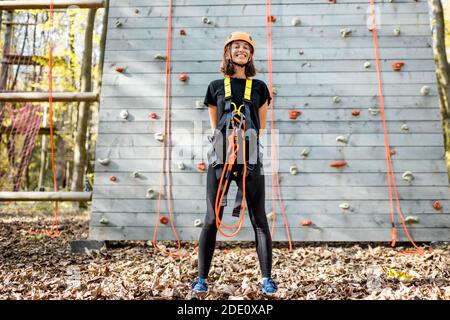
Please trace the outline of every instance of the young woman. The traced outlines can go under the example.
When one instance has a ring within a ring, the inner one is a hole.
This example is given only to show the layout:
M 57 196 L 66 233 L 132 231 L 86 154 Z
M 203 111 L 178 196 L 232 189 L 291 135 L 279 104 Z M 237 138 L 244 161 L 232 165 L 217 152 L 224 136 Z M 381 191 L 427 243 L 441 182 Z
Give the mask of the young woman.
M 225 42 L 222 62 L 220 68 L 232 89 L 225 90 L 226 81 L 222 79 L 213 81 L 209 84 L 204 102 L 208 106 L 211 126 L 214 133 L 214 139 L 223 139 L 223 145 L 226 145 L 226 130 L 223 126 L 223 119 L 227 119 L 227 106 L 226 92 L 231 93 L 231 104 L 235 106 L 243 106 L 245 110 L 241 110 L 241 114 L 251 118 L 245 120 L 246 125 L 251 123 L 259 138 L 266 129 L 266 118 L 268 106 L 271 100 L 270 94 L 266 84 L 262 81 L 256 79 L 248 80 L 256 74 L 253 58 L 255 46 L 251 37 L 246 32 L 233 32 Z M 247 171 L 245 194 L 249 215 L 255 233 L 256 247 L 262 275 L 261 288 L 263 294 L 274 294 L 277 290 L 277 286 L 271 277 L 272 259 L 272 241 L 265 211 L 265 185 L 264 176 L 261 169 L 262 165 L 261 160 L 258 156 L 257 164 Z M 217 192 L 224 162 L 212 163 L 210 158 L 207 176 L 207 212 L 199 240 L 198 259 L 198 276 L 192 284 L 193 293 L 206 293 L 208 289 L 206 281 L 209 271 L 215 247 L 217 230 L 215 209 Z M 242 165 L 236 163 L 233 167 L 233 171 L 236 176 L 242 177 Z M 236 178 L 236 183 L 242 192 L 241 178 Z M 224 206 L 220 206 L 219 219 L 222 219 Z M 260 154 L 257 148 L 256 155 Z M 221 123 L 222 127 L 218 127 Z

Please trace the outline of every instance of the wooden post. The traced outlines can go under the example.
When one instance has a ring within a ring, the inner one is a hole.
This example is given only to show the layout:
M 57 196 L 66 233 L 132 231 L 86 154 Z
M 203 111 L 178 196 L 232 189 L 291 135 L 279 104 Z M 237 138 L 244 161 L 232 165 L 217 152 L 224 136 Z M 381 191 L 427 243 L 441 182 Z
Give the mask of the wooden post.
M 79 202 L 90 201 L 92 197 L 92 192 L 0 192 L 0 201 L 74 201 Z
M 0 1 L 0 10 L 37 9 L 50 9 L 50 0 L 19 0 L 17 1 Z M 78 7 L 82 9 L 87 8 L 100 8 L 105 6 L 105 0 L 54 0 L 53 5 L 54 9 L 65 9 L 69 7 Z
M 4 102 L 8 101 L 13 102 L 48 102 L 49 98 L 49 92 L 0 92 L 0 102 Z M 90 92 L 52 92 L 53 102 L 63 102 L 82 101 L 93 102 L 98 101 L 98 93 Z

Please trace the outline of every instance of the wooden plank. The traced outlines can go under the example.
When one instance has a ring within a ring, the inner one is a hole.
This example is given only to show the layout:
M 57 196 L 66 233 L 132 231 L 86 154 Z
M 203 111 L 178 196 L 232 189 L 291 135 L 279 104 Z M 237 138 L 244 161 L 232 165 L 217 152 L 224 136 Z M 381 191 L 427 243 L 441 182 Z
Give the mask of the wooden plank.
M 293 187 L 281 186 L 283 199 L 290 200 L 350 200 L 361 200 L 365 199 L 380 200 L 385 200 L 389 199 L 388 191 L 386 186 L 365 188 L 363 187 L 347 186 L 346 188 L 338 187 L 329 187 L 303 186 Z M 399 186 L 397 188 L 400 199 L 416 199 L 419 197 L 424 200 L 443 199 L 450 199 L 449 186 L 443 187 Z M 141 199 L 146 196 L 147 190 L 147 186 L 140 186 L 130 187 L 118 185 L 108 186 L 109 187 L 97 186 L 94 195 L 94 199 L 108 198 L 129 199 Z M 178 200 L 191 199 L 204 200 L 206 191 L 204 187 L 191 187 L 187 189 L 183 186 L 172 186 L 172 192 Z M 159 189 L 159 184 L 155 182 L 151 187 L 157 192 Z M 271 190 L 266 183 L 266 194 L 270 194 Z
M 315 173 L 303 172 L 297 175 L 284 174 L 280 175 L 282 179 L 281 185 L 286 186 L 359 186 L 363 187 L 380 186 L 387 186 L 387 175 L 376 173 L 343 173 L 339 175 L 322 173 Z M 116 183 L 122 186 L 147 186 L 159 180 L 161 174 L 154 172 L 139 172 L 139 178 L 134 178 L 131 171 L 129 172 L 119 172 L 114 174 L 117 180 Z M 181 172 L 176 172 L 171 175 L 171 185 L 184 186 L 202 186 L 206 187 L 206 179 L 204 175 L 189 171 L 185 173 Z M 421 173 L 415 175 L 413 186 L 449 186 L 449 180 L 446 175 L 439 173 Z M 112 185 L 109 179 L 112 174 L 111 172 L 96 172 L 95 177 L 95 185 L 107 187 Z M 398 173 L 394 175 L 398 186 L 409 186 L 410 184 L 402 179 L 402 173 Z M 271 176 L 267 176 L 266 181 L 267 186 L 271 184 Z M 192 167 L 192 163 L 187 164 Z
M 325 159 L 332 160 L 339 156 L 345 155 L 346 159 L 360 160 L 377 159 L 385 159 L 385 146 L 374 147 L 328 146 L 317 146 L 312 149 L 307 157 L 301 155 L 303 148 L 297 146 L 289 147 L 282 146 L 278 148 L 277 154 L 281 159 L 292 160 L 311 159 L 309 160 L 320 159 Z M 127 146 L 115 147 L 109 147 L 101 146 L 96 148 L 96 158 L 125 159 L 161 159 L 161 150 L 162 146 L 152 147 Z M 417 147 L 415 146 L 395 146 L 396 154 L 392 156 L 393 161 L 404 159 L 433 160 L 441 160 L 445 161 L 445 150 L 443 146 L 434 147 L 426 146 Z M 187 160 L 172 149 L 171 156 L 172 161 Z
M 65 192 L 61 191 L 59 192 L 0 192 L 0 201 L 90 201 L 92 197 L 92 192 Z
M 44 102 L 48 101 L 50 96 L 48 92 L 0 92 L 0 102 Z M 84 92 L 52 92 L 52 98 L 53 102 L 66 102 L 79 101 L 94 102 L 98 100 L 98 93 Z
M 390 215 L 390 205 L 389 200 L 356 200 L 350 201 L 346 199 L 334 200 L 293 200 L 283 199 L 284 210 L 286 214 L 302 213 L 309 213 L 333 215 L 365 215 L 369 213 L 379 215 Z M 105 198 L 92 201 L 92 213 L 122 213 L 126 212 L 135 213 L 153 213 L 157 212 L 157 201 L 142 198 L 138 199 L 127 199 Z M 406 215 L 410 215 L 448 214 L 450 206 L 450 200 L 437 199 L 425 200 L 417 199 L 409 200 L 401 199 L 399 203 L 402 212 Z M 187 212 L 206 215 L 206 199 L 200 201 L 189 199 L 181 200 L 176 198 L 171 200 L 171 205 L 177 215 Z M 277 219 L 281 218 L 281 210 L 277 198 L 275 198 L 276 203 L 274 211 L 272 204 L 271 192 L 266 195 L 265 207 L 267 212 L 275 211 Z M 161 214 L 168 214 L 167 200 L 163 199 L 161 203 Z M 439 211 L 435 210 L 432 206 L 435 200 L 439 200 L 443 208 Z M 344 202 L 350 205 L 350 209 L 342 209 L 338 206 Z M 233 194 L 229 192 L 231 201 L 233 203 Z M 397 211 L 394 207 L 394 212 L 397 216 Z M 230 212 L 229 206 L 226 212 Z
M 341 146 L 343 145 L 335 141 L 338 135 L 328 134 L 296 134 L 292 135 L 288 134 L 279 134 L 277 146 L 293 146 L 304 147 L 327 146 Z M 154 140 L 154 134 L 105 134 L 99 136 L 97 143 L 98 146 L 105 146 L 109 147 L 114 146 L 161 146 L 160 142 Z M 443 147 L 443 138 L 441 134 L 403 134 L 391 133 L 389 136 L 390 146 L 394 147 L 403 146 L 432 146 Z M 361 146 L 385 146 L 384 139 L 382 134 L 352 134 L 347 145 L 352 147 Z M 191 136 L 185 136 L 190 132 L 179 132 L 179 134 L 172 134 L 171 141 L 176 147 L 187 146 L 209 147 L 206 137 L 202 140 L 197 141 L 199 135 Z M 268 141 L 263 140 L 263 146 L 270 147 Z
M 30 10 L 43 9 L 49 9 L 51 1 L 47 0 L 17 0 L 13 1 L 0 1 L 0 10 L 17 10 L 26 9 Z M 70 7 L 87 8 L 101 8 L 105 7 L 105 0 L 53 0 L 52 4 L 54 9 L 66 9 Z
M 304 228 L 298 228 L 296 229 L 291 229 L 291 237 L 293 241 L 312 241 L 316 242 L 329 241 L 356 242 L 354 241 L 376 241 L 391 242 L 391 228 L 371 228 L 373 229 L 361 228 L 334 228 L 326 229 Z M 90 227 L 89 238 L 95 240 L 152 240 L 154 229 L 150 227 Z M 411 234 L 415 241 L 450 241 L 450 234 L 447 228 L 417 228 L 411 230 Z M 201 229 L 199 228 L 185 227 L 176 229 L 181 239 L 187 241 L 198 241 Z M 225 238 L 218 233 L 217 241 L 254 241 L 254 232 L 252 228 L 247 228 L 242 230 L 235 238 Z M 172 230 L 160 228 L 157 234 L 157 240 L 174 240 Z M 274 241 L 287 241 L 287 237 L 283 228 L 278 228 L 273 238 Z M 398 242 L 408 241 L 404 233 L 398 230 Z

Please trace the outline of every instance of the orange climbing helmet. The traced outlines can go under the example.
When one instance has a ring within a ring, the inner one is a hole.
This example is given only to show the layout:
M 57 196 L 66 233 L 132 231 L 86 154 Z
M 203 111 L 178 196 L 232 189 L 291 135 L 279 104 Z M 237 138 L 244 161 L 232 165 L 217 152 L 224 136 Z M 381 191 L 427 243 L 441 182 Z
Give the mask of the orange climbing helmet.
M 255 49 L 255 45 L 253 40 L 252 37 L 245 32 L 237 31 L 238 32 L 233 32 L 228 38 L 224 45 L 224 51 L 228 44 L 232 43 L 231 42 L 239 40 L 244 41 L 250 44 L 252 50 L 252 54 L 254 53 Z

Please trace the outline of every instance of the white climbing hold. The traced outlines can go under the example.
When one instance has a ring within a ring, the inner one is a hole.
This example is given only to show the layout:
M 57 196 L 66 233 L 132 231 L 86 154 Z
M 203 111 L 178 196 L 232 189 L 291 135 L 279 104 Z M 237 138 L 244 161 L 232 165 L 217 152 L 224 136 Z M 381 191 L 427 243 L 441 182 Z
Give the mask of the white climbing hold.
M 119 28 L 122 26 L 122 22 L 120 20 L 116 20 L 115 25 L 118 29 Z
M 196 219 L 194 222 L 194 226 L 197 227 L 201 227 L 203 226 L 203 222 L 199 219 Z
M 202 19 L 203 23 L 208 24 L 212 24 L 212 21 L 207 17 L 202 17 Z
M 274 212 L 272 211 L 267 214 L 266 215 L 266 216 L 268 219 L 272 219 L 274 215 Z
M 371 67 L 371 62 L 370 61 L 366 61 L 364 64 L 364 68 L 367 69 Z
M 105 225 L 108 224 L 109 224 L 109 220 L 107 218 L 103 217 L 99 220 L 100 223 Z
M 110 160 L 109 158 L 98 158 L 98 161 L 100 164 L 105 166 L 109 164 Z
M 120 113 L 120 117 L 125 120 L 128 118 L 129 114 L 127 110 L 122 110 Z
M 164 134 L 160 132 L 159 133 L 155 133 L 154 136 L 155 140 L 160 141 L 158 142 L 163 142 L 164 140 Z
M 150 199 L 153 199 L 156 194 L 156 193 L 153 188 L 148 188 L 150 189 L 147 189 L 146 197 Z
M 340 29 L 341 36 L 344 38 L 350 35 L 351 35 L 352 31 L 351 30 L 347 28 L 342 28 L 344 29 Z
M 369 107 L 368 109 L 371 114 L 374 115 L 379 115 L 377 114 L 381 111 L 377 108 Z
M 179 162 L 178 165 L 178 169 L 181 170 L 185 170 L 185 166 L 183 162 Z
M 351 206 L 347 203 L 343 203 L 338 206 L 342 209 L 349 209 L 350 207 Z
M 299 18 L 295 17 L 294 17 L 291 22 L 292 26 L 297 26 L 301 25 L 301 22 Z
M 429 94 L 430 92 L 430 87 L 428 86 L 423 86 L 420 91 L 421 93 L 421 95 L 425 96 Z
M 405 181 L 410 182 L 415 179 L 415 178 L 412 172 L 410 171 L 405 171 L 402 176 L 402 177 Z
M 404 131 L 409 131 L 409 128 L 407 124 L 403 124 L 401 127 L 401 130 Z
M 348 143 L 348 139 L 344 136 L 338 136 L 336 139 L 337 142 Z
M 419 217 L 417 216 L 407 216 L 405 219 L 405 223 L 418 223 L 419 221 Z
M 276 87 L 273 87 L 272 91 L 273 95 L 277 95 L 278 91 Z
M 302 48 L 300 51 L 299 49 L 299 54 L 302 55 L 304 54 L 304 50 Z
M 401 34 L 401 31 L 400 27 L 396 27 L 395 29 L 394 27 L 394 33 L 397 37 L 398 36 Z
M 195 103 L 195 108 L 198 109 L 204 109 L 204 105 L 205 106 L 203 102 L 199 100 L 196 100 Z
M 292 166 L 290 166 L 290 172 L 292 175 L 296 175 L 298 172 L 298 168 L 294 165 Z
M 140 175 L 138 171 L 134 171 L 132 174 L 133 178 L 139 178 Z
M 333 97 L 334 104 L 335 103 L 340 103 L 341 102 L 341 98 L 342 97 L 337 96 Z
M 165 56 L 161 54 L 155 54 L 154 57 L 154 59 L 158 60 L 162 60 L 165 61 L 167 59 L 166 56 Z
M 307 157 L 309 155 L 310 151 L 310 149 L 303 149 L 301 153 L 302 156 Z

